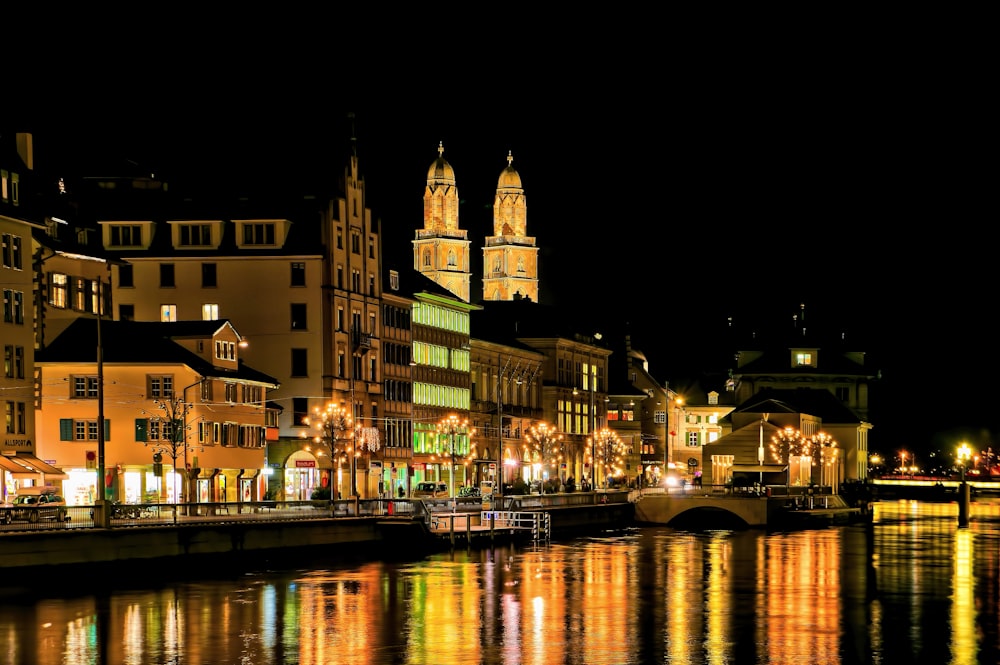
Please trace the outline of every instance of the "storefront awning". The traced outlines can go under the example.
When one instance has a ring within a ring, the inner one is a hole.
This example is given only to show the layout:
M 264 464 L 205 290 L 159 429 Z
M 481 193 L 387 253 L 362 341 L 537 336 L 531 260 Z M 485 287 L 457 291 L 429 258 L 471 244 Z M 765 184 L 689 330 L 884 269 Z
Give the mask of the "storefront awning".
M 22 466 L 12 461 L 5 456 L 0 456 L 0 469 L 3 469 L 12 473 L 22 473 L 26 470 Z
M 13 473 L 26 474 L 44 474 L 52 479 L 65 478 L 69 477 L 63 471 L 41 460 L 32 454 L 19 452 L 15 456 L 3 455 L 3 466 Z M 16 468 L 11 470 L 8 464 Z

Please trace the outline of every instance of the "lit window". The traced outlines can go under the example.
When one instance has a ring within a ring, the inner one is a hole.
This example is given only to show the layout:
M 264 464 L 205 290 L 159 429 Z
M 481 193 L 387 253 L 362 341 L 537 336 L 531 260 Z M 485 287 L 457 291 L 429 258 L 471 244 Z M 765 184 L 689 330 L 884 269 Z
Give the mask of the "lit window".
M 172 304 L 164 304 L 166 305 L 161 305 L 160 320 L 162 322 L 177 322 L 177 306 Z
M 50 293 L 49 302 L 53 307 L 64 308 L 68 307 L 69 278 L 66 274 L 52 273 L 49 280 L 50 284 Z
M 202 305 L 202 320 L 219 320 L 219 305 L 216 303 L 206 303 Z

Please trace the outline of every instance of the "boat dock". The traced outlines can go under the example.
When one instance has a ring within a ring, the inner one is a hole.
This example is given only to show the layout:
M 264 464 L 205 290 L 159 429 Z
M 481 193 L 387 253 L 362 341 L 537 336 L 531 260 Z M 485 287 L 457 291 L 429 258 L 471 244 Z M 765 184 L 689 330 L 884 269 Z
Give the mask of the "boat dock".
M 460 539 L 470 546 L 474 541 L 486 539 L 493 540 L 500 538 L 531 540 L 535 542 L 548 542 L 551 538 L 551 518 L 548 512 L 528 511 L 483 510 L 477 513 L 466 512 L 440 511 L 429 512 L 426 522 L 429 533 L 435 538 L 447 540 L 454 547 Z

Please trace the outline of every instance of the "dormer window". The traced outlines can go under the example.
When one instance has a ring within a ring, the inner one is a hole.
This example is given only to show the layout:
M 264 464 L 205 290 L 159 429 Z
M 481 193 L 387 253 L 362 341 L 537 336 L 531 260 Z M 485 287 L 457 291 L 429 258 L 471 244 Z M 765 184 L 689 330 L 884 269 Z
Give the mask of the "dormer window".
M 275 229 L 273 223 L 245 223 L 243 226 L 243 245 L 275 245 Z
M 119 225 L 110 225 L 109 230 L 110 239 L 109 244 L 115 247 L 138 247 L 142 246 L 142 238 L 141 225 L 135 224 L 121 224 Z
M 288 235 L 291 222 L 283 219 L 256 219 L 252 220 L 233 220 L 237 230 L 236 237 L 238 248 L 278 247 L 283 245 Z M 217 237 L 213 236 L 213 240 L 218 241 Z
M 187 223 L 179 225 L 179 245 L 183 247 L 200 246 L 212 246 L 212 240 L 211 225 L 203 223 Z
M 808 366 L 810 367 L 814 365 L 814 357 L 813 353 L 800 351 L 794 353 L 794 365 L 798 367 Z
M 220 341 L 215 341 L 215 358 L 218 360 L 235 360 L 236 356 L 235 350 L 236 346 L 234 342 Z

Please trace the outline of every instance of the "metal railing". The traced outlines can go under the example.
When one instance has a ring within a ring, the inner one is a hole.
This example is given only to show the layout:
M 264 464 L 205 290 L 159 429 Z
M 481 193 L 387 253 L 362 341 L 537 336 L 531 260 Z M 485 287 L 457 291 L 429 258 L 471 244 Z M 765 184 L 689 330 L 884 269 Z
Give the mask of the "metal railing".
M 304 501 L 268 501 L 238 502 L 105 504 L 105 509 L 109 511 L 108 527 L 118 528 L 235 521 L 280 521 L 372 517 L 407 520 L 422 519 L 429 525 L 432 515 L 471 515 L 487 524 L 490 518 L 506 520 L 510 515 L 518 515 L 517 520 L 526 522 L 541 514 L 543 509 L 615 501 L 627 501 L 627 492 L 577 492 L 564 494 L 503 496 L 503 505 L 494 510 L 482 510 L 485 506 L 481 497 L 469 497 L 426 499 L 352 499 Z M 35 513 L 0 506 L 0 533 L 65 529 L 95 528 L 99 526 L 93 505 L 71 505 L 42 508 Z M 539 528 L 546 534 L 549 525 L 542 523 Z

